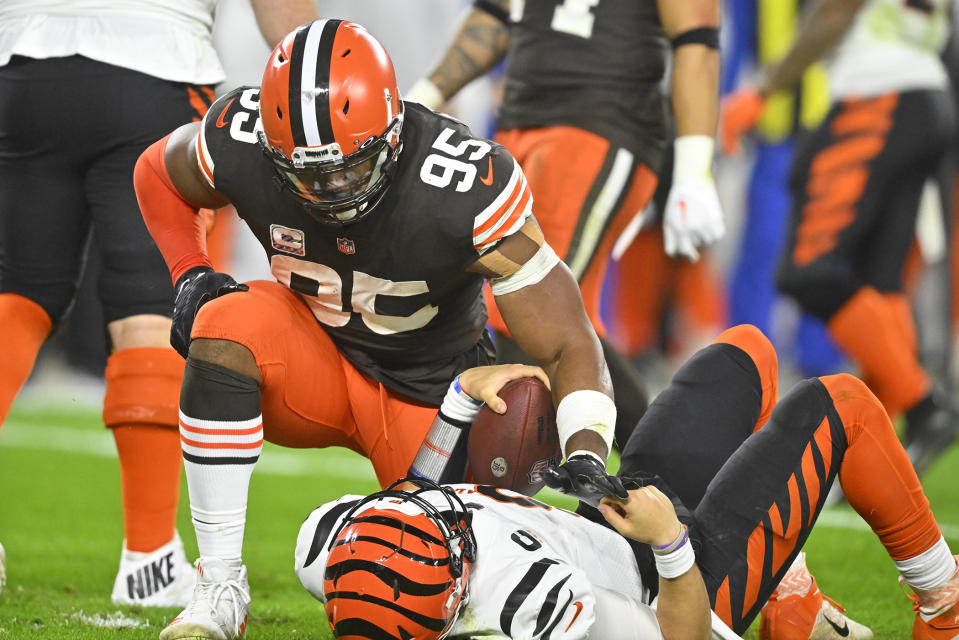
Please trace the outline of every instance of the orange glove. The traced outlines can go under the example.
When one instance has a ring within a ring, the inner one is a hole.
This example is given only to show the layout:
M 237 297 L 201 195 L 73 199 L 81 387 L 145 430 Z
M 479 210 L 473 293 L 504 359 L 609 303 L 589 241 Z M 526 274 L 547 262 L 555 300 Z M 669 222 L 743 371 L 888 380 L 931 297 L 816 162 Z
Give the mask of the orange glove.
M 739 153 L 741 149 L 740 137 L 755 127 L 763 111 L 766 100 L 758 91 L 752 88 L 744 88 L 727 95 L 722 101 L 719 127 L 720 137 L 720 144 L 723 152 L 728 155 Z

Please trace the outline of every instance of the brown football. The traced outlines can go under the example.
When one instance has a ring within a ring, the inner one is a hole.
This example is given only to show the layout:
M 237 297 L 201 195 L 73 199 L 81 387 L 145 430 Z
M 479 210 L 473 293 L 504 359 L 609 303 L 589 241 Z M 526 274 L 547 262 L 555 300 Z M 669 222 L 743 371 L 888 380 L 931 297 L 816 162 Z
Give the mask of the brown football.
M 555 421 L 555 413 L 550 392 L 537 378 L 523 378 L 507 383 L 499 394 L 508 407 L 504 415 L 496 414 L 484 404 L 472 425 L 468 445 L 469 467 L 475 482 L 510 489 L 528 496 L 534 495 L 543 485 L 539 472 L 548 464 L 561 462 L 561 456 Z

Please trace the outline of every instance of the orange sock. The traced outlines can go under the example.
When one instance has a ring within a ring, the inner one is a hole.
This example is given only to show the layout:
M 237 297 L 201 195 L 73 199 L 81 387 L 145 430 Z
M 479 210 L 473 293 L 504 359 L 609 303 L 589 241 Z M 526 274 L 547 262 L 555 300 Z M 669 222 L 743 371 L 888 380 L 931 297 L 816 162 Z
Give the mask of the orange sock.
M 773 346 L 766 336 L 755 326 L 748 324 L 742 324 L 730 328 L 724 331 L 715 339 L 714 343 L 726 343 L 737 347 L 746 352 L 756 365 L 760 376 L 762 390 L 761 409 L 759 417 L 753 431 L 760 429 L 767 421 L 778 400 L 778 357 Z
M 839 471 L 839 478 L 845 496 L 851 505 L 873 529 L 893 560 L 902 560 L 914 557 L 929 549 L 940 540 L 941 533 L 914 469 L 896 435 L 888 415 L 878 400 L 860 380 L 847 373 L 819 378 L 830 393 L 845 430 L 848 446 Z
M 40 305 L 20 295 L 11 293 L 2 293 L 0 297 L 0 326 L 4 327 L 0 335 L 0 353 L 3 353 L 3 364 L 0 368 L 0 425 L 1 427 L 17 394 L 32 370 L 39 350 L 52 328 L 52 323 L 50 318 Z
M 871 287 L 863 287 L 838 310 L 828 322 L 829 331 L 843 349 L 860 365 L 863 378 L 869 381 L 871 388 L 891 416 L 895 416 L 914 405 L 928 393 L 930 385 L 928 377 L 918 361 L 914 348 L 903 334 L 901 311 L 895 304 L 891 305 L 881 294 Z
M 121 471 L 126 547 L 133 551 L 154 551 L 174 537 L 181 465 L 178 411 L 179 390 L 184 368 L 184 360 L 171 348 L 146 347 L 123 349 L 112 354 L 107 362 L 106 377 L 107 386 L 103 412 L 105 425 L 112 429 L 117 447 Z
M 895 323 L 900 336 L 907 346 L 911 353 L 918 357 L 918 340 L 915 322 L 908 297 L 902 293 L 883 293 L 882 298 L 888 309 Z

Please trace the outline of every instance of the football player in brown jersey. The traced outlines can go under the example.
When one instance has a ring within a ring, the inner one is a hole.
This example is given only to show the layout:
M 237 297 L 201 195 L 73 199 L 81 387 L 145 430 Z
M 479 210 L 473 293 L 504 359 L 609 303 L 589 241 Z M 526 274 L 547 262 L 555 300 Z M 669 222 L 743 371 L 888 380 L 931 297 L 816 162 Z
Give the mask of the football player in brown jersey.
M 473 136 L 463 123 L 400 98 L 390 57 L 380 43 L 361 26 L 335 19 L 307 24 L 287 36 L 269 57 L 260 87 L 242 87 L 219 98 L 201 122 L 181 127 L 146 151 L 137 165 L 135 184 L 147 225 L 169 266 L 176 290 L 172 343 L 187 359 L 180 405 L 181 440 L 200 555 L 201 576 L 193 602 L 162 633 L 161 638 L 242 636 L 250 597 L 241 555 L 249 481 L 265 440 L 292 447 L 346 446 L 369 457 L 383 486 L 405 474 L 451 381 L 461 371 L 493 360 L 481 287 L 488 279 L 501 311 L 516 340 L 547 371 L 557 408 L 559 434 L 566 460 L 556 473 L 567 492 L 595 502 L 606 494 L 626 495 L 619 480 L 604 473 L 616 416 L 601 347 L 585 313 L 576 280 L 546 242 L 533 216 L 533 201 L 524 173 L 505 147 Z M 197 229 L 197 208 L 219 206 L 230 201 L 264 247 L 275 281 L 241 284 L 211 268 Z

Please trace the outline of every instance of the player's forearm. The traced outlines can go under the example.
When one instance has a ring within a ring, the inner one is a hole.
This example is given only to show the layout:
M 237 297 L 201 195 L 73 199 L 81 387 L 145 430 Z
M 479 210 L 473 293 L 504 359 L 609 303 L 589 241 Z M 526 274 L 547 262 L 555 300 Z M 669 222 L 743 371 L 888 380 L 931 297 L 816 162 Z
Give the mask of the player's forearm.
M 299 26 L 318 19 L 315 0 L 251 0 L 252 5 L 258 26 L 268 45 L 273 48 L 289 33 Z
M 205 222 L 197 213 L 197 208 L 185 201 L 173 185 L 167 172 L 163 158 L 168 137 L 151 145 L 140 157 L 135 166 L 134 183 L 136 194 L 144 220 L 168 267 L 174 282 L 186 271 L 197 266 L 212 266 L 205 249 Z
M 410 467 L 407 475 L 426 478 L 438 483 L 456 483 L 464 480 L 469 429 L 483 402 L 474 399 L 461 388 L 458 375 L 450 386 L 433 422 Z
M 679 577 L 670 579 L 660 577 L 657 605 L 657 617 L 664 640 L 707 640 L 711 635 L 711 618 L 709 601 L 706 589 L 698 568 L 694 564 L 691 569 Z
M 792 88 L 799 83 L 806 69 L 833 50 L 852 23 L 864 0 L 820 0 L 811 9 L 803 20 L 796 40 L 781 61 L 766 73 L 758 88 L 761 94 L 768 95 L 778 90 Z
M 444 101 L 449 99 L 471 81 L 485 74 L 504 57 L 509 43 L 509 33 L 508 26 L 488 12 L 474 8 L 470 8 L 464 21 L 440 62 L 429 76 L 429 80 L 439 91 Z M 500 4 L 505 4 L 508 9 L 508 1 Z
M 673 62 L 671 100 L 676 124 L 677 136 L 702 135 L 714 137 L 717 125 L 720 58 L 719 51 L 699 44 L 682 46 L 675 50 Z

